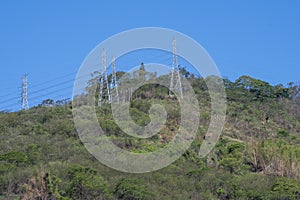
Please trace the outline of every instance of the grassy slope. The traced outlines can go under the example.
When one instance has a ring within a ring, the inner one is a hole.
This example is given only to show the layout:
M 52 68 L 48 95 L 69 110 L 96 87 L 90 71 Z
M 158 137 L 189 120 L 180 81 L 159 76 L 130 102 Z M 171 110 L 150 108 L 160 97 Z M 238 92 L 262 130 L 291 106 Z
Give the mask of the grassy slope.
M 193 83 L 201 106 L 201 125 L 199 129 L 197 139 L 183 156 L 173 164 L 161 170 L 145 174 L 126 174 L 111 169 L 103 165 L 88 153 L 77 136 L 72 119 L 72 112 L 69 106 L 45 107 L 38 107 L 14 113 L 0 113 L 0 197 L 7 198 L 11 195 L 17 195 L 24 199 L 32 199 L 38 197 L 58 199 L 203 199 L 256 199 L 285 198 L 295 199 L 300 198 L 300 150 L 299 143 L 300 118 L 297 112 L 299 107 L 295 101 L 288 98 L 265 98 L 261 100 L 252 100 L 252 95 L 247 91 L 227 88 L 228 101 L 228 114 L 222 138 L 214 150 L 209 156 L 203 159 L 198 158 L 197 153 L 208 125 L 210 116 L 209 97 L 205 87 L 201 88 L 196 79 Z M 178 122 L 178 102 L 165 97 L 163 103 L 171 113 L 166 125 L 157 137 L 147 140 L 139 140 L 128 137 L 124 139 L 124 135 L 113 122 L 109 107 L 105 107 L 98 111 L 99 122 L 118 146 L 136 152 L 146 152 L 153 151 L 164 146 L 176 130 L 172 129 Z M 145 124 L 149 121 L 146 108 L 157 100 L 141 99 L 137 98 L 132 103 L 131 113 L 138 123 Z M 166 92 L 161 89 L 158 94 Z

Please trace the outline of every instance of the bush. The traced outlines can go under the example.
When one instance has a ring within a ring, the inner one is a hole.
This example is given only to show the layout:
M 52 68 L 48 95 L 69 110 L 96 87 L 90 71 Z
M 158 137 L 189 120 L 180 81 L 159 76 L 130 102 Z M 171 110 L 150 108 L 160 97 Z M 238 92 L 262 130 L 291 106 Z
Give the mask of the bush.
M 114 193 L 117 199 L 128 200 L 132 200 L 149 199 L 149 194 L 147 190 L 141 183 L 141 182 L 135 179 L 130 179 L 132 180 L 127 179 L 123 179 L 116 185 Z
M 108 193 L 108 189 L 107 184 L 103 177 L 98 174 L 96 170 L 78 165 L 72 165 L 68 168 L 67 177 L 69 184 L 67 191 L 68 195 L 74 199 L 105 199 L 106 196 L 107 198 Z
M 5 154 L 1 155 L 0 156 L 0 160 L 5 161 L 9 163 L 16 164 L 14 165 L 18 166 L 23 163 L 26 163 L 27 161 L 27 157 L 24 153 L 17 151 L 12 151 Z
M 280 137 L 288 137 L 289 136 L 289 132 L 283 129 L 281 129 L 277 132 L 277 136 Z
M 269 196 L 274 199 L 276 198 L 277 199 L 300 199 L 300 182 L 295 180 L 284 178 L 280 178 L 278 179 L 277 179 L 273 186 Z

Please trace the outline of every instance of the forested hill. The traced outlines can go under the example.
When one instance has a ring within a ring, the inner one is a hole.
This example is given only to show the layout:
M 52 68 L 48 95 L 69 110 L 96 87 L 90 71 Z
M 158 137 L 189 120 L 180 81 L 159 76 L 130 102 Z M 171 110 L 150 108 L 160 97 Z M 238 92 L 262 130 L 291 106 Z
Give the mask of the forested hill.
M 242 76 L 234 82 L 224 79 L 228 103 L 226 123 L 221 138 L 211 153 L 205 158 L 198 158 L 198 152 L 208 127 L 210 116 L 210 97 L 204 80 L 184 72 L 183 74 L 191 83 L 198 99 L 201 109 L 201 118 L 197 138 L 181 158 L 169 166 L 158 171 L 144 174 L 128 174 L 116 171 L 103 165 L 87 152 L 76 132 L 72 116 L 72 102 L 57 106 L 52 100 L 46 100 L 40 105 L 24 111 L 10 113 L 0 112 L 0 199 L 161 199 L 295 199 L 300 199 L 300 86 L 292 83 L 286 86 L 282 85 L 273 86 L 266 82 L 246 76 Z M 166 124 L 157 135 L 147 139 L 138 139 L 127 135 L 121 131 L 115 123 L 109 105 L 105 104 L 96 112 L 100 125 L 115 144 L 129 151 L 138 153 L 151 152 L 163 147 L 169 142 L 177 131 L 176 126 L 180 121 L 180 108 L 176 99 L 169 97 L 167 88 L 154 85 L 141 88 L 134 93 L 131 101 L 130 114 L 137 124 L 144 125 L 148 124 L 150 120 L 148 112 L 153 103 L 161 103 L 169 114 Z

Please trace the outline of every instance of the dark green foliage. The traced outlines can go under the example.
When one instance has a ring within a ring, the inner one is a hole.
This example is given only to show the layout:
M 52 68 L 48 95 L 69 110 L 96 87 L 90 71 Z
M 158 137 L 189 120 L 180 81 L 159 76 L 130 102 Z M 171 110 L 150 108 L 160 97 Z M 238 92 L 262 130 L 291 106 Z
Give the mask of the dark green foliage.
M 289 132 L 283 129 L 282 129 L 277 132 L 277 136 L 282 137 L 288 137 L 289 136 Z
M 300 199 L 300 185 L 299 181 L 292 180 L 284 178 L 279 178 L 281 179 L 277 179 L 272 187 L 272 189 L 269 195 L 271 197 L 274 199 L 292 199 L 297 200 L 295 199 Z
M 17 168 L 12 164 L 5 162 L 0 162 L 0 174 L 2 175 L 9 172 L 14 170 L 15 169 Z
M 130 110 L 130 114 L 132 118 L 135 122 L 137 124 L 141 126 L 146 126 L 149 122 L 150 124 L 150 119 L 148 115 L 143 112 L 142 112 L 135 108 L 131 108 Z
M 227 140 L 220 140 L 220 141 L 217 147 L 218 151 L 216 151 L 217 158 L 219 161 L 219 165 L 231 173 L 241 173 L 245 172 L 249 168 L 245 163 L 245 154 L 244 156 L 245 149 L 245 145 L 241 143 L 237 142 L 231 142 Z
M 24 153 L 17 151 L 12 151 L 7 153 L 6 153 L 2 155 L 0 155 L 0 161 L 5 161 L 7 162 L 15 165 L 18 166 L 27 162 L 27 157 Z
M 243 76 L 241 77 L 235 81 L 235 85 L 237 88 L 241 88 L 252 93 L 253 99 L 254 100 L 258 100 L 263 101 L 268 98 L 273 98 L 275 97 L 275 93 L 274 89 L 269 83 L 259 80 L 252 78 L 248 76 Z
M 50 171 L 46 173 L 44 178 L 46 183 L 47 189 L 50 195 L 62 200 L 67 200 L 70 198 L 66 198 L 62 197 L 59 191 L 58 187 L 61 182 L 61 179 L 56 176 L 57 175 L 52 175 Z
M 40 162 L 42 158 L 41 151 L 41 147 L 39 145 L 35 144 L 30 144 L 26 149 L 27 158 L 29 163 L 32 164 L 36 164 Z
M 108 192 L 107 185 L 106 181 L 98 174 L 96 170 L 85 167 L 78 165 L 72 165 L 68 168 L 67 175 L 67 180 L 69 181 L 69 185 L 66 191 L 69 196 L 71 196 L 75 199 L 93 199 L 97 197 L 99 200 L 99 198 L 104 199 Z
M 128 200 L 136 200 L 147 199 L 151 199 L 151 196 L 147 189 L 142 185 L 141 181 L 140 181 L 136 179 L 131 180 L 129 179 L 123 179 L 119 181 L 119 182 L 116 186 L 114 193 L 117 199 Z

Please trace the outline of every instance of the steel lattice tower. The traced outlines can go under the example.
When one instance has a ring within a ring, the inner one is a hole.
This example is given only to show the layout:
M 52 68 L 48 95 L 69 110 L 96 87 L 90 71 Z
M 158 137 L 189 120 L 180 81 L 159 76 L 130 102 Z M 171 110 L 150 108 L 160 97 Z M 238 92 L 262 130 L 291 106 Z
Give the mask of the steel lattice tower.
M 183 97 L 182 87 L 180 75 L 180 71 L 178 61 L 177 50 L 176 43 L 176 39 L 173 39 L 172 46 L 173 44 L 173 60 L 172 65 L 171 80 L 169 93 L 170 97 L 172 95 L 172 91 L 178 92 L 181 98 Z
M 28 75 L 24 75 L 22 78 L 22 92 L 21 96 L 22 96 L 21 104 L 22 102 L 21 106 L 22 110 L 26 110 L 29 109 L 28 100 L 28 83 L 27 79 Z
M 117 103 L 119 103 L 119 99 L 118 86 L 117 82 L 116 69 L 116 64 L 115 57 L 113 57 L 112 60 L 112 71 L 111 84 L 111 88 L 115 89 L 114 90 L 114 94 L 112 91 L 111 96 L 111 101 L 113 101 Z
M 106 55 L 106 50 L 104 49 L 102 49 L 102 70 L 100 76 L 99 83 L 100 81 L 99 97 L 98 102 L 98 106 L 101 106 L 102 104 L 103 103 L 109 101 L 107 102 L 111 102 L 111 97 L 109 83 L 107 75 Z

